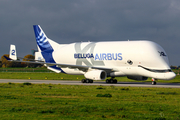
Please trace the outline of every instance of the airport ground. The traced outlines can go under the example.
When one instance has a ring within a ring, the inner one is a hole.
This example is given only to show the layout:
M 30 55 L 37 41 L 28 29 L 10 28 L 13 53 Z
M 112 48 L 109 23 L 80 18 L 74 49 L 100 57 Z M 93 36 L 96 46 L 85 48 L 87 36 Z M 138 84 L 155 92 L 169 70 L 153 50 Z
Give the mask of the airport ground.
M 116 84 L 108 84 L 108 86 L 102 81 L 104 85 L 99 84 L 100 82 L 89 84 L 82 85 L 83 84 L 79 82 L 82 76 L 69 76 L 69 80 L 66 75 L 51 73 L 34 73 L 26 72 L 22 73 L 6 72 L 0 72 L 0 79 L 3 79 L 8 78 L 8 80 L 12 80 L 5 83 L 0 83 L 0 92 L 1 90 L 0 99 L 0 115 L 2 119 L 152 119 L 156 120 L 175 119 L 180 119 L 180 88 L 162 87 L 146 87 L 147 85 L 151 85 L 150 80 L 147 82 L 142 82 L 129 81 L 126 77 L 122 77 L 120 81 L 118 77 L 118 84 L 124 84 L 127 86 L 116 86 Z M 163 81 L 158 81 L 157 85 L 178 85 L 180 79 L 178 75 L 174 80 L 163 83 Z M 66 78 L 69 82 L 80 83 L 81 85 L 65 85 L 62 83 Z M 138 87 L 129 86 L 130 83 L 137 84 L 142 84 L 144 87 L 136 86 Z M 33 82 L 41 80 L 48 82 L 46 83 L 41 83 L 36 84 Z M 61 83 L 48 83 L 52 80 L 53 81 L 61 81 Z M 15 79 L 19 79 L 20 83 L 14 83 Z M 72 79 L 76 80 L 71 82 L 72 77 L 76 77 Z

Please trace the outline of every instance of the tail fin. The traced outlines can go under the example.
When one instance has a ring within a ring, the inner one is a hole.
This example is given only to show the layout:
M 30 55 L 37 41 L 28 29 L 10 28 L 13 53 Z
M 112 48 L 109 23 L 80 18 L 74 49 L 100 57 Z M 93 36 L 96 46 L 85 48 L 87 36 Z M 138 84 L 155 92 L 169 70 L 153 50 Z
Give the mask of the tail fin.
M 49 37 L 48 39 L 46 35 L 39 25 L 35 25 L 33 26 L 36 39 L 37 44 L 41 51 L 52 51 L 53 49 L 51 45 L 48 40 L 49 40 Z
M 49 39 L 46 35 L 42 29 L 39 25 L 35 25 L 33 26 L 36 39 L 37 44 L 39 49 L 39 51 L 47 63 L 56 63 L 54 59 L 52 54 L 54 50 L 57 50 L 55 49 L 59 48 L 59 44 Z M 49 69 L 58 73 L 61 72 L 65 73 L 64 72 L 61 68 L 60 68 L 55 65 L 53 66 L 48 66 L 48 70 Z
M 14 60 L 17 60 L 16 48 L 15 45 L 10 45 L 10 50 L 9 57 Z

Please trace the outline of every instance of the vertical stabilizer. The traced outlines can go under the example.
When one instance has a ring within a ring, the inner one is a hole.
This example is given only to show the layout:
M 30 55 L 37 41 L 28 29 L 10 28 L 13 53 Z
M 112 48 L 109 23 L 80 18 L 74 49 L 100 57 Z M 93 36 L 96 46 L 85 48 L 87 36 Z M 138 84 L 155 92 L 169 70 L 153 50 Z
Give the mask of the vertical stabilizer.
M 36 39 L 37 44 L 41 51 L 52 51 L 53 49 L 51 45 L 48 40 L 49 40 L 46 35 L 42 29 L 39 25 L 35 25 L 33 26 Z
M 17 60 L 16 48 L 15 45 L 10 45 L 10 50 L 9 57 L 14 60 Z
M 37 45 L 39 50 L 38 54 L 40 54 L 35 57 L 39 57 L 38 56 L 42 58 L 40 59 L 44 59 L 43 62 L 45 59 L 45 62 L 50 63 L 56 63 L 53 57 L 53 54 L 54 50 L 58 48 L 59 46 L 59 44 L 49 39 L 46 35 L 42 29 L 39 25 L 35 25 L 33 26 L 36 39 Z M 56 66 L 56 65 L 52 66 L 47 66 L 48 68 L 49 69 L 53 71 L 58 73 L 63 72 L 64 74 L 64 72 L 61 68 Z

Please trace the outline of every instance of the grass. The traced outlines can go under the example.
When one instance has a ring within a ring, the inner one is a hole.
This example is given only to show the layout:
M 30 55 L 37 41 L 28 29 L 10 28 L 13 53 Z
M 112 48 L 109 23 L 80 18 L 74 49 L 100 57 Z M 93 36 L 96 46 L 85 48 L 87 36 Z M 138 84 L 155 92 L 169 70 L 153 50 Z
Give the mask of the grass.
M 145 119 L 159 120 L 172 119 L 180 119 L 180 89 L 176 88 L 150 88 L 126 87 L 104 86 L 84 86 L 68 85 L 36 84 L 30 84 L 26 83 L 20 84 L 8 83 L 0 84 L 0 92 L 1 90 L 0 99 L 0 113 L 1 119 L 65 119 L 88 119 L 86 120 L 95 119 Z
M 30 79 L 34 80 L 32 79 L 41 80 L 80 80 L 84 78 L 84 76 L 82 75 L 70 75 L 61 73 L 57 74 L 59 73 L 47 73 L 39 72 L 41 73 L 33 72 L 0 72 L 0 79 Z
M 0 68 L 0 72 L 51 72 L 53 71 L 46 69 L 48 68 Z

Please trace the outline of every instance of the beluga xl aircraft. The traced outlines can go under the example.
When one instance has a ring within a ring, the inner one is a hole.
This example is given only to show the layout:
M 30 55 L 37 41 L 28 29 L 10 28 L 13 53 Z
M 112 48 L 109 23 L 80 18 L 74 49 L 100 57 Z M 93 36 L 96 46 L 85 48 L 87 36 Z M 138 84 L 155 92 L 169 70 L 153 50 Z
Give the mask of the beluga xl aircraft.
M 152 84 L 155 85 L 157 79 L 164 80 L 169 80 L 174 79 L 176 75 L 170 68 L 167 54 L 161 46 L 153 42 L 149 41 L 119 41 L 97 42 L 80 42 L 68 44 L 59 44 L 52 40 L 48 38 L 42 29 L 38 24 L 33 26 L 38 49 L 39 50 L 35 54 L 36 61 L 22 61 L 26 62 L 45 65 L 49 69 L 57 73 L 62 73 L 78 75 L 84 75 L 85 79 L 80 80 L 83 83 L 93 83 L 93 80 L 106 80 L 106 83 L 117 83 L 116 77 L 128 76 L 127 78 L 135 80 L 147 80 L 148 78 L 152 78 Z M 16 50 L 15 45 L 11 45 L 10 50 L 10 58 L 6 58 L 9 60 L 19 62 L 23 62 L 18 60 L 17 59 Z

